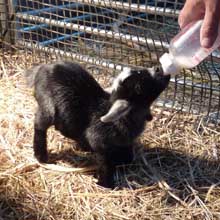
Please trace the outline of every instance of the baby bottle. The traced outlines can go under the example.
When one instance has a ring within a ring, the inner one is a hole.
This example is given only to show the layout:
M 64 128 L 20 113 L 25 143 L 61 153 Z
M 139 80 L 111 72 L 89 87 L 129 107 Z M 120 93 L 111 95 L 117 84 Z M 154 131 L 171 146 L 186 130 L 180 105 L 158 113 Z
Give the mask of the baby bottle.
M 192 68 L 196 66 L 216 49 L 220 46 L 220 36 L 219 34 L 215 42 L 211 48 L 203 48 L 200 43 L 200 31 L 202 24 L 203 20 L 200 20 L 195 22 L 191 23 L 184 28 L 183 28 L 181 32 L 174 37 L 171 41 L 169 49 L 169 53 L 167 53 L 163 54 L 160 58 L 160 62 L 162 66 L 165 75 L 172 74 L 174 75 L 179 73 L 182 68 Z

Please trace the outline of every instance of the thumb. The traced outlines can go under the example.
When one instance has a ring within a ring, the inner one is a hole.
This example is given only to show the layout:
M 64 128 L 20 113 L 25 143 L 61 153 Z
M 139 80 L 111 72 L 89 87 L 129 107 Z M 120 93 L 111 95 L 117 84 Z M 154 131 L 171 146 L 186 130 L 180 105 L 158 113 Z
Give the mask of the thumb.
M 205 7 L 205 5 L 199 0 L 187 0 L 183 8 L 180 13 L 179 17 L 178 18 L 178 22 L 181 29 L 185 27 L 187 25 L 193 21 L 196 21 L 204 17 Z
M 207 48 L 208 48 L 212 47 L 217 37 L 218 33 L 218 28 L 220 19 L 218 14 L 220 9 L 220 1 L 216 0 L 211 0 L 213 1 L 206 1 L 206 8 L 204 20 L 201 30 L 201 35 L 200 39 L 202 47 Z

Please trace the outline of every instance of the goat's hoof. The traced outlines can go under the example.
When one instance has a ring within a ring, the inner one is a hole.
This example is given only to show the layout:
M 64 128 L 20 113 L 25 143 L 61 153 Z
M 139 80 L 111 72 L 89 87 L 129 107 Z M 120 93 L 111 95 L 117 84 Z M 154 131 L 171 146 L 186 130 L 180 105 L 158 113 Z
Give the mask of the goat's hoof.
M 104 187 L 105 188 L 114 189 L 114 181 L 112 180 L 107 179 L 109 180 L 104 179 L 106 180 L 102 179 L 98 179 L 97 185 L 98 184 L 100 186 Z
M 42 163 L 47 163 L 48 161 L 48 155 L 46 154 L 41 155 L 43 154 L 34 154 L 34 155 L 39 162 Z

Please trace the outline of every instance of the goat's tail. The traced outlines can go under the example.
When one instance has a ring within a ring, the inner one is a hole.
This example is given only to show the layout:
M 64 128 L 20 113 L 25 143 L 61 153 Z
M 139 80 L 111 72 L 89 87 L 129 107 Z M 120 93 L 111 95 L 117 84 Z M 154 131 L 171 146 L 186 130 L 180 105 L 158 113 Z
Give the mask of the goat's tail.
M 29 87 L 33 87 L 35 83 L 35 79 L 37 74 L 38 74 L 40 69 L 42 66 L 43 65 L 38 65 L 34 66 L 28 69 L 24 72 L 24 75 L 26 79 L 27 85 Z

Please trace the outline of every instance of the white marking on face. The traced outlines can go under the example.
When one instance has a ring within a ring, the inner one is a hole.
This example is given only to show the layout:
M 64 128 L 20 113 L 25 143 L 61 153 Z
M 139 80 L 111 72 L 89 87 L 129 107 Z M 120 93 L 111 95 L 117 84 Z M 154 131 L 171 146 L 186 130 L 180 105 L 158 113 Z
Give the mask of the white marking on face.
M 155 75 L 155 71 L 154 67 L 150 67 L 152 68 L 147 68 L 148 71 L 152 77 Z
M 111 87 L 111 91 L 116 90 L 117 90 L 117 87 L 118 89 L 120 83 L 122 82 L 131 75 L 131 69 L 129 67 L 125 67 L 121 73 L 115 78 Z

